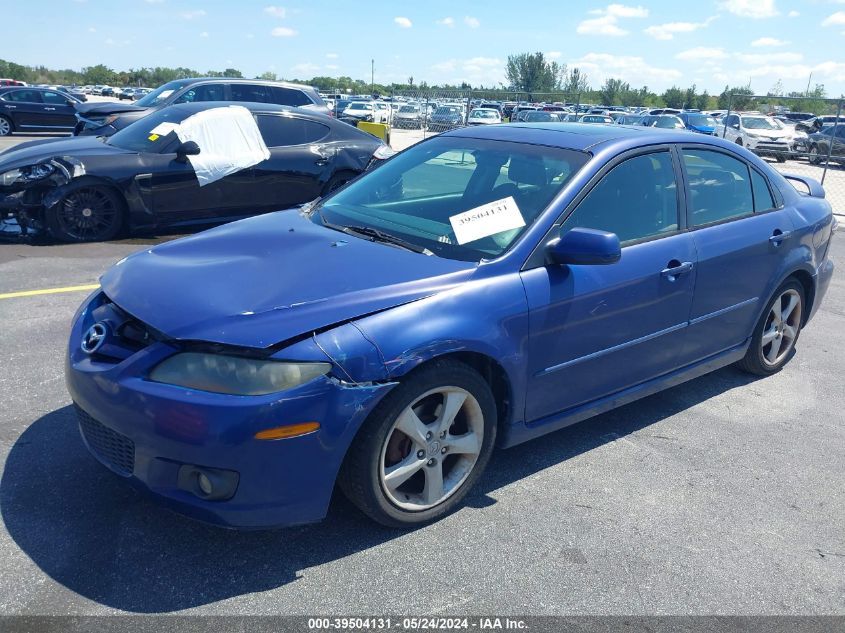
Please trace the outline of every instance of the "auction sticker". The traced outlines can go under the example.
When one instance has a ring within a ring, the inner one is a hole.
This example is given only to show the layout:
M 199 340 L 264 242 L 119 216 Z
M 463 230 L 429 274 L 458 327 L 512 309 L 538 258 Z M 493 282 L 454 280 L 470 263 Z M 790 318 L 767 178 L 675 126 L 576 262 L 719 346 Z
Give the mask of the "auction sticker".
M 521 227 L 526 224 L 518 206 L 512 196 L 505 198 L 480 206 L 450 217 L 449 219 L 456 237 L 457 242 L 461 245 L 505 231 Z

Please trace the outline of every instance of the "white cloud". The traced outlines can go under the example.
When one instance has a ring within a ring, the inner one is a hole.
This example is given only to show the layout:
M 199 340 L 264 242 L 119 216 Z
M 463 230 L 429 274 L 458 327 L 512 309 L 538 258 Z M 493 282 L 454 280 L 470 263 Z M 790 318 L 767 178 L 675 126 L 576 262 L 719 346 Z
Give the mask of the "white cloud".
M 790 42 L 770 37 L 762 37 L 753 41 L 751 44 L 752 47 L 776 47 L 788 45 Z
M 92 26 L 88 28 L 88 32 L 93 33 L 97 32 L 96 31 L 96 28 Z
M 489 57 L 478 56 L 473 58 L 465 59 L 451 59 L 435 64 L 430 67 L 436 74 L 435 82 L 458 84 L 465 81 L 474 85 L 483 85 L 492 86 L 505 81 L 504 72 L 505 63 L 501 59 Z
M 723 59 L 729 56 L 722 48 L 702 47 L 697 47 L 683 51 L 675 55 L 676 59 L 683 60 L 689 60 L 702 61 Z
M 799 12 L 795 10 L 792 10 L 788 12 L 787 17 L 791 18 L 798 17 L 800 16 L 800 12 Z
M 207 14 L 205 10 L 200 9 L 198 10 L 186 11 L 181 13 L 181 17 L 188 20 L 193 20 L 193 19 L 206 16 Z
M 339 54 L 335 53 L 328 53 L 324 56 L 328 59 L 335 59 L 339 58 Z
M 545 57 L 552 60 L 556 60 L 560 58 L 563 54 L 559 51 L 550 51 L 545 53 Z
M 455 27 L 455 22 L 454 18 L 450 17 L 445 17 L 440 20 L 437 20 L 437 24 L 451 28 Z
M 620 78 L 634 86 L 639 86 L 657 83 L 661 85 L 681 79 L 684 75 L 676 69 L 651 66 L 642 57 L 634 56 L 620 56 L 603 53 L 588 53 L 582 57 L 570 61 L 568 65 L 577 67 L 588 75 L 593 85 L 600 85 L 608 78 Z
M 588 13 L 599 17 L 584 20 L 576 27 L 576 33 L 584 35 L 623 36 L 629 33 L 618 25 L 619 18 L 644 18 L 648 16 L 648 9 L 641 6 L 632 7 L 620 4 L 610 4 L 606 8 L 592 10 Z
M 464 16 L 464 24 L 470 28 L 475 29 L 480 27 L 480 22 L 477 17 L 469 16 Z
M 293 74 L 298 75 L 305 77 L 309 75 L 313 76 L 313 74 L 319 70 L 320 66 L 315 64 L 309 63 L 301 63 L 291 67 L 290 69 Z
M 150 4 L 155 4 L 162 3 L 165 1 L 163 0 L 145 0 L 146 2 Z
M 255 37 L 253 33 L 248 33 L 247 35 L 246 33 L 246 38 L 249 39 L 254 39 L 254 37 Z
M 775 6 L 775 0 L 726 0 L 719 3 L 719 8 L 727 11 L 741 17 L 747 17 L 756 19 L 773 17 L 779 15 L 779 12 Z
M 207 38 L 209 37 L 209 33 L 206 31 L 202 31 L 199 36 L 203 38 Z
M 675 33 L 685 33 L 692 32 L 706 27 L 719 16 L 713 16 L 700 23 L 686 22 L 676 22 L 650 26 L 643 31 L 648 35 L 659 40 L 673 40 Z
M 802 53 L 786 52 L 780 53 L 746 54 L 736 54 L 735 56 L 741 63 L 749 65 L 764 65 L 776 63 L 793 64 L 803 61 L 803 57 Z
M 845 25 L 845 11 L 839 11 L 832 14 L 823 20 L 822 26 L 827 26 L 836 25 L 838 26 Z
M 328 70 L 332 70 L 332 71 L 340 69 L 339 68 L 339 66 L 335 64 L 328 64 L 324 67 Z
M 271 30 L 271 35 L 275 37 L 293 37 L 297 35 L 297 31 L 291 28 L 287 27 L 277 27 Z
M 115 41 L 111 38 L 107 38 L 103 43 L 110 46 L 115 44 Z
M 271 5 L 264 8 L 264 13 L 277 18 L 286 18 L 286 9 L 283 7 L 275 6 Z
M 412 22 L 409 18 L 400 16 L 393 19 L 395 23 L 402 28 L 412 28 Z

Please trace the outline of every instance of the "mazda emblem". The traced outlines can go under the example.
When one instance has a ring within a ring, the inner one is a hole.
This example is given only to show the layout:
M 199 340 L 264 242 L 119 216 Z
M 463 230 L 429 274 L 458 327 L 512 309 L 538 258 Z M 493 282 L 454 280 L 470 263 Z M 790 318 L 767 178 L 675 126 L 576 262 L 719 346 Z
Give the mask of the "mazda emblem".
M 82 351 L 88 354 L 93 354 L 102 347 L 106 339 L 108 330 L 106 324 L 102 322 L 98 322 L 91 326 L 85 333 L 80 344 Z

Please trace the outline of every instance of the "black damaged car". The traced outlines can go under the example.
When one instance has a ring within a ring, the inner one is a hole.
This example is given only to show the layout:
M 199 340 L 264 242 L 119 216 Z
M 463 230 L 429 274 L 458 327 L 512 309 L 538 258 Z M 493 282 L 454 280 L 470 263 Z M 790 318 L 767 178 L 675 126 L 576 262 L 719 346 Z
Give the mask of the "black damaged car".
M 183 143 L 175 132 L 168 129 L 205 110 L 230 107 L 231 103 L 178 104 L 158 111 L 109 137 L 85 137 L 27 142 L 0 153 L 0 212 L 5 219 L 16 219 L 23 233 L 46 231 L 63 242 L 111 240 L 126 230 L 208 222 L 219 222 L 303 204 L 338 188 L 393 152 L 377 138 L 324 115 L 302 109 L 266 104 L 240 104 L 251 112 L 271 157 L 201 187 L 190 157 L 202 154 L 203 148 L 193 141 Z

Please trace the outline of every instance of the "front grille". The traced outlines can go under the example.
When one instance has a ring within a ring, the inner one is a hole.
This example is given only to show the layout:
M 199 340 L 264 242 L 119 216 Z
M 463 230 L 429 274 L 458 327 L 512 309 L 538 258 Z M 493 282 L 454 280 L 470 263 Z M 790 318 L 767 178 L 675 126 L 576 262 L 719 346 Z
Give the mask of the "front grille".
M 92 452 L 106 465 L 117 474 L 127 477 L 132 475 L 134 468 L 135 447 L 133 441 L 125 436 L 103 425 L 76 405 L 76 409 L 80 430 Z

